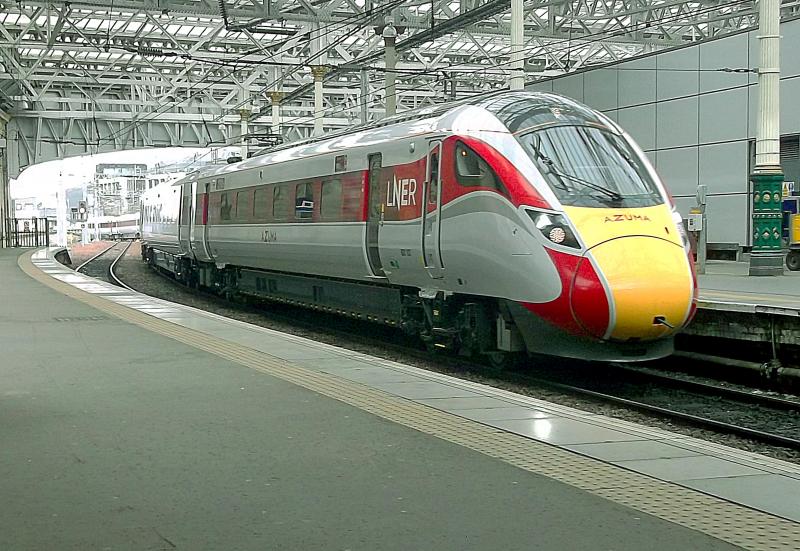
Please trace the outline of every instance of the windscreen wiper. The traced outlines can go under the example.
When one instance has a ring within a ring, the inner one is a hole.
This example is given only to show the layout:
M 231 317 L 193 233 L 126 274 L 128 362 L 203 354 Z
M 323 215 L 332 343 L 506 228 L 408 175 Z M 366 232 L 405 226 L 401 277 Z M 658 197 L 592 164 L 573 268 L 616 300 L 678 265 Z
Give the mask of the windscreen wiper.
M 547 169 L 561 178 L 569 180 L 573 182 L 578 183 L 604 194 L 615 201 L 621 201 L 625 198 L 618 192 L 596 183 L 591 182 L 579 177 L 562 171 L 556 168 L 554 162 L 550 158 L 540 154 L 540 158 L 543 164 L 546 165 Z

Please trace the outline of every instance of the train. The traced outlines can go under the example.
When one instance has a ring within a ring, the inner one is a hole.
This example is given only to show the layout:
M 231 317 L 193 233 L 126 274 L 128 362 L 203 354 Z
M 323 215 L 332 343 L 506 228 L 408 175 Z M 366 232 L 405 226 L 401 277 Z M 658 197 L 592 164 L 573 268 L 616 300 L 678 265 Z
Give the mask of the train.
M 148 190 L 141 199 L 142 258 L 189 286 L 211 289 L 223 295 L 279 301 L 394 326 L 419 337 L 430 349 L 483 357 L 498 365 L 532 354 L 605 361 L 641 361 L 671 354 L 675 334 L 690 321 L 696 309 L 697 281 L 684 228 L 670 196 L 645 154 L 630 136 L 612 119 L 572 99 L 549 93 L 507 91 L 418 109 L 332 134 L 278 148 L 236 163 L 191 174 L 177 182 Z
M 140 214 L 136 212 L 115 216 L 105 216 L 93 217 L 84 222 L 76 222 L 71 224 L 68 229 L 69 233 L 79 238 L 85 229 L 90 237 L 107 240 L 139 239 L 141 233 Z

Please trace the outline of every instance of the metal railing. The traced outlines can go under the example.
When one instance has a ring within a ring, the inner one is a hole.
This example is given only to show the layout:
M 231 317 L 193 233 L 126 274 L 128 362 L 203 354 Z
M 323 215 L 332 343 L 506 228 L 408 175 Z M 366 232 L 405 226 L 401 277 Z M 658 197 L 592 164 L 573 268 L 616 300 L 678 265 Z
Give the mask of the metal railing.
M 4 234 L 4 245 L 7 247 L 34 247 L 49 246 L 50 242 L 50 226 L 48 218 L 38 218 L 22 219 L 12 218 L 7 220 Z

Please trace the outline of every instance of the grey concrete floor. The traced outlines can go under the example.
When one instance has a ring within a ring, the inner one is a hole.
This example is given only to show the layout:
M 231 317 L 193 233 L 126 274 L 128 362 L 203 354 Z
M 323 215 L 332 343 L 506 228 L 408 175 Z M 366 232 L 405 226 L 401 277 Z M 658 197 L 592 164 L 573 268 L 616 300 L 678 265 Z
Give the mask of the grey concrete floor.
M 16 267 L 17 251 L 0 251 L 0 550 L 102 549 L 271 550 L 505 550 L 528 549 L 591 550 L 734 549 L 723 542 L 613 503 L 461 447 L 384 420 L 350 406 L 106 316 L 35 282 Z

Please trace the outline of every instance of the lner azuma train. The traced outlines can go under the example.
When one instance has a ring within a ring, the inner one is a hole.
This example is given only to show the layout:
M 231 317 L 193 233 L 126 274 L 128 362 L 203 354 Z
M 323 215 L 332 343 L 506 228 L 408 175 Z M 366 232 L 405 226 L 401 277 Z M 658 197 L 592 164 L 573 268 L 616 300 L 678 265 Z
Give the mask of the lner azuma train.
M 598 360 L 642 360 L 666 355 L 672 351 L 672 336 L 692 318 L 696 299 L 696 282 L 681 221 L 666 190 L 642 151 L 614 121 L 572 100 L 545 93 L 507 92 L 421 109 L 337 134 L 290 146 L 149 190 L 142 198 L 142 257 L 189 285 L 286 302 L 401 327 L 434 347 L 454 349 L 463 354 L 483 354 L 496 361 L 520 351 Z

